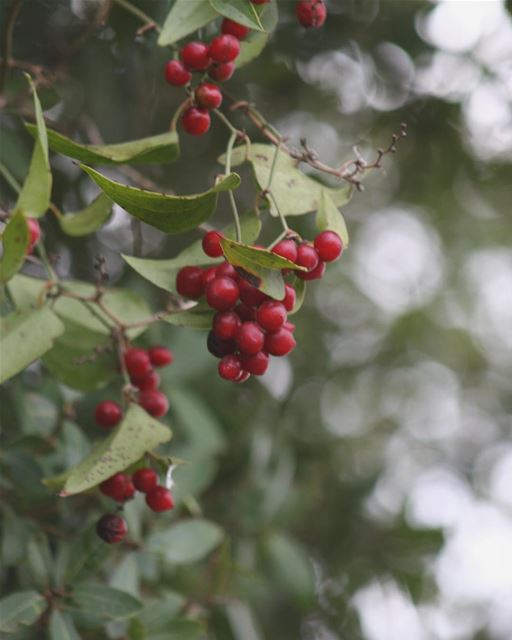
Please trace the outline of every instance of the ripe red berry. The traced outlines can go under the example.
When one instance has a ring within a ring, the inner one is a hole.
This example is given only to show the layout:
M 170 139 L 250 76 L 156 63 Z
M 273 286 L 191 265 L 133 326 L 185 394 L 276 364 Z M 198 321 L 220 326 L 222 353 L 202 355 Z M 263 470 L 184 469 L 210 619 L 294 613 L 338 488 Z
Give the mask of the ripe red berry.
M 235 71 L 235 65 L 231 61 L 226 63 L 217 63 L 212 65 L 209 69 L 208 73 L 211 78 L 219 82 L 222 82 L 230 79 Z
M 325 262 L 331 262 L 337 259 L 341 255 L 343 248 L 342 240 L 338 234 L 330 230 L 326 230 L 318 234 L 314 240 L 314 246 L 320 259 Z
M 123 502 L 125 499 L 126 490 L 129 479 L 124 473 L 119 472 L 102 482 L 99 486 L 100 492 L 104 495 L 113 499 L 118 502 Z
M 150 371 L 145 377 L 133 380 L 134 385 L 141 391 L 146 391 L 153 390 L 158 388 L 160 384 L 160 376 L 154 371 Z
M 154 417 L 161 417 L 165 415 L 169 408 L 169 402 L 166 396 L 161 391 L 155 390 L 149 390 L 139 393 L 139 405 L 149 414 Z
M 238 274 L 235 268 L 228 262 L 224 262 L 216 268 L 216 277 L 227 277 L 237 281 L 239 280 Z
M 270 354 L 276 356 L 284 356 L 291 352 L 296 347 L 296 342 L 291 332 L 283 328 L 277 332 L 272 334 L 267 334 L 265 338 L 264 349 Z
M 224 379 L 232 381 L 238 378 L 241 372 L 241 365 L 239 356 L 229 354 L 223 357 L 220 361 L 218 367 L 218 371 L 220 376 Z
M 174 501 L 171 492 L 163 486 L 157 486 L 146 495 L 146 502 L 150 509 L 156 512 L 162 512 L 170 510 L 174 507 Z
M 158 482 L 158 477 L 155 471 L 149 467 L 145 467 L 137 470 L 132 476 L 132 481 L 134 485 L 137 490 L 143 493 L 147 493 L 153 490 L 157 486 Z
M 106 429 L 110 429 L 118 424 L 122 418 L 122 411 L 120 406 L 115 402 L 108 399 L 97 404 L 95 411 L 95 419 L 98 425 Z
M 297 276 L 301 279 L 305 281 L 309 281 L 323 278 L 326 268 L 326 263 L 321 261 L 320 261 L 316 267 L 310 271 L 306 272 L 297 272 Z
M 296 13 L 299 23 L 306 28 L 320 28 L 325 22 L 327 14 L 327 10 L 323 0 L 300 0 L 296 6 Z
M 217 337 L 213 331 L 210 331 L 207 338 L 207 349 L 214 357 L 221 358 L 228 354 L 232 354 L 235 350 L 236 346 L 234 340 L 223 340 Z
M 128 530 L 125 520 L 116 514 L 104 514 L 98 521 L 96 525 L 96 531 L 98 536 L 106 543 L 111 544 L 120 542 L 125 536 Z
M 239 317 L 243 321 L 254 320 L 256 315 L 256 310 L 254 307 L 241 303 L 236 306 L 234 310 Z
M 203 290 L 205 289 L 208 283 L 216 277 L 216 267 L 215 266 L 211 267 L 210 267 L 203 270 L 202 277 Z
M 200 107 L 208 109 L 216 109 L 222 104 L 222 93 L 218 86 L 210 83 L 201 83 L 195 91 L 195 102 Z
M 210 42 L 209 53 L 210 57 L 216 62 L 223 63 L 232 62 L 240 54 L 240 44 L 238 39 L 231 35 L 222 34 L 222 35 L 217 36 Z
M 268 299 L 266 295 L 258 289 L 242 278 L 239 283 L 240 294 L 240 298 L 242 302 L 246 305 L 256 307 L 254 306 L 258 306 L 266 300 Z
M 26 253 L 28 254 L 32 253 L 34 246 L 40 241 L 41 231 L 39 223 L 36 219 L 32 218 L 26 218 L 27 225 L 29 234 L 29 244 L 27 248 Z
M 262 350 L 265 338 L 263 331 L 257 323 L 253 321 L 247 321 L 242 323 L 235 336 L 235 341 L 241 353 L 245 355 L 253 355 Z
M 292 311 L 295 305 L 296 301 L 296 292 L 293 286 L 287 283 L 285 285 L 285 296 L 282 302 L 285 308 L 288 312 Z
M 299 245 L 297 249 L 297 256 L 296 263 L 301 266 L 306 267 L 310 271 L 316 267 L 319 262 L 319 258 L 317 253 L 315 249 L 311 244 L 304 242 Z M 300 272 L 296 272 L 299 274 Z
M 173 356 L 171 351 L 166 347 L 157 345 L 148 349 L 147 353 L 150 359 L 151 363 L 154 367 L 165 367 L 173 362 Z
M 272 248 L 272 252 L 276 254 L 293 262 L 296 262 L 297 258 L 297 244 L 294 240 L 286 239 L 282 240 Z
M 230 18 L 224 18 L 221 24 L 221 32 L 224 34 L 231 35 L 235 37 L 240 40 L 244 39 L 248 34 L 250 32 L 250 28 L 247 27 L 229 19 Z
M 182 116 L 181 121 L 184 131 L 189 134 L 197 136 L 205 134 L 210 129 L 211 119 L 209 113 L 206 109 L 191 107 L 186 109 Z
M 222 247 L 220 243 L 223 237 L 223 234 L 217 231 L 208 231 L 204 236 L 202 240 L 202 248 L 205 254 L 210 257 L 214 258 L 219 257 L 223 255 Z
M 203 272 L 201 268 L 196 266 L 187 266 L 180 269 L 177 274 L 176 281 L 176 287 L 179 294 L 185 297 L 196 299 L 200 298 L 203 294 L 204 290 L 203 285 Z
M 180 56 L 186 68 L 192 71 L 203 71 L 207 69 L 211 62 L 209 51 L 209 46 L 202 42 L 194 41 L 188 43 L 181 49 Z
M 241 360 L 243 369 L 251 374 L 259 376 L 264 374 L 268 367 L 270 358 L 265 352 L 261 351 L 254 355 L 248 356 L 242 356 Z
M 218 312 L 215 316 L 213 321 L 212 330 L 216 337 L 222 340 L 232 340 L 241 324 L 241 321 L 238 315 L 233 311 L 226 311 L 222 312 Z
M 148 354 L 144 349 L 132 347 L 126 350 L 124 354 L 124 360 L 127 371 L 131 378 L 136 379 L 141 379 L 152 370 L 151 362 Z
M 259 325 L 269 333 L 274 333 L 282 327 L 287 318 L 287 312 L 285 307 L 281 302 L 270 300 L 263 303 L 258 309 L 256 313 L 256 319 Z
M 233 279 L 226 277 L 217 277 L 207 284 L 205 293 L 207 302 L 210 307 L 219 311 L 226 311 L 234 307 L 239 297 L 239 289 L 237 284 Z
M 131 480 L 127 478 L 123 499 L 123 501 L 127 501 L 133 499 L 136 490 L 134 485 L 132 481 Z
M 192 75 L 181 61 L 177 60 L 171 60 L 166 64 L 165 71 L 165 75 L 166 81 L 170 84 L 174 86 L 183 86 L 190 82 Z

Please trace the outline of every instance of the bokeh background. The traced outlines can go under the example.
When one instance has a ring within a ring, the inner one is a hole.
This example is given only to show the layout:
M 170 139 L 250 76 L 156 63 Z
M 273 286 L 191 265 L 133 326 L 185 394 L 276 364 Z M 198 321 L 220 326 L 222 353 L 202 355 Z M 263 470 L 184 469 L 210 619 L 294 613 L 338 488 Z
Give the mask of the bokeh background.
M 512 636 L 512 387 L 512 23 L 510 9 L 503 1 L 328 0 L 328 24 L 318 32 L 303 31 L 295 22 L 292 0 L 279 0 L 280 25 L 263 54 L 228 82 L 231 94 L 250 100 L 298 147 L 301 136 L 332 165 L 353 157 L 354 144 L 368 160 L 405 121 L 410 134 L 344 210 L 352 241 L 340 262 L 328 268 L 326 279 L 309 287 L 304 307 L 296 317 L 298 348 L 288 359 L 275 361 L 266 377 L 235 387 L 218 379 L 202 333 L 161 326 L 152 328 L 142 342 L 163 341 L 175 351 L 175 363 L 165 377 L 175 438 L 169 451 L 193 463 L 175 475 L 185 510 L 203 514 L 226 528 L 230 543 L 205 563 L 184 569 L 162 566 L 139 552 L 115 551 L 103 579 L 141 593 L 181 592 L 208 622 L 208 640 L 509 640 Z M 75 138 L 115 142 L 163 132 L 182 96 L 163 82 L 162 69 L 169 53 L 157 47 L 153 34 L 133 38 L 138 21 L 114 4 L 108 25 L 69 58 L 54 88 L 41 91 L 47 116 Z M 95 255 L 106 256 L 111 281 L 144 293 L 157 309 L 166 296 L 125 267 L 118 253 L 132 251 L 132 229 L 128 215 L 118 209 L 108 225 L 88 240 L 69 240 L 47 215 L 43 225 L 50 253 L 59 254 L 59 274 L 90 280 Z M 25 0 L 15 27 L 14 57 L 51 67 L 60 63 L 68 45 L 86 27 L 97 4 L 91 0 Z M 50 382 L 42 368 L 34 367 L 2 392 L 2 422 L 9 433 L 22 419 L 20 394 L 28 392 L 35 419 L 51 421 L 57 409 L 48 403 L 48 389 L 77 410 L 77 423 L 89 439 L 99 436 L 91 418 L 94 403 L 112 391 L 83 396 Z M 182 160 L 171 166 L 141 168 L 142 175 L 169 190 L 190 194 L 207 186 L 221 167 L 215 162 L 228 140 L 219 122 L 201 139 L 182 138 Z M 32 148 L 17 116 L 31 104 L 21 97 L 23 79 L 14 73 L 9 82 L 10 100 L 2 117 L 1 161 L 22 180 Z M 54 157 L 56 203 L 74 211 L 96 192 L 90 181 L 67 159 Z M 169 258 L 196 236 L 172 238 L 143 226 L 143 256 Z M 98 497 L 62 507 L 59 526 L 68 531 L 98 514 Z M 160 21 L 170 6 L 166 0 L 143 0 L 134 3 Z M 254 195 L 248 170 L 240 201 L 249 207 Z M 131 517 L 146 527 L 152 520 L 134 503 Z M 299 232 L 313 237 L 314 220 L 297 219 Z M 226 199 L 213 222 L 220 226 L 230 218 Z M 128 183 L 137 177 L 108 168 L 107 175 Z M 4 182 L 0 182 L 3 206 L 14 197 Z M 22 579 L 10 570 L 2 575 L 3 586 Z M 131 554 L 131 580 L 118 576 Z M 234 120 L 258 140 L 258 133 L 237 115 Z M 265 233 L 270 239 L 279 230 L 269 225 Z M 48 505 L 54 497 L 37 494 Z M 51 508 L 42 521 L 56 517 Z

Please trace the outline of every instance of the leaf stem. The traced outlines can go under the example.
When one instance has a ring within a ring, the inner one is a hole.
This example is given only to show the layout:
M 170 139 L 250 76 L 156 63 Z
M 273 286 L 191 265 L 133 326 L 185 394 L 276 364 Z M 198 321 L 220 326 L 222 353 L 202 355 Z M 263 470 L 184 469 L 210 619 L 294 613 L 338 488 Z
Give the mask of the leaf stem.
M 213 112 L 226 126 L 230 130 L 232 134 L 236 134 L 237 137 L 245 137 L 245 134 L 237 129 L 221 111 L 217 109 L 214 109 Z
M 237 241 L 242 243 L 242 236 L 240 220 L 235 198 L 232 190 L 228 190 L 228 195 L 232 210 L 235 223 Z M 232 132 L 228 142 L 226 152 L 225 175 L 229 175 L 231 172 L 233 146 L 238 136 L 238 133 L 236 129 L 232 128 Z
M 21 186 L 19 183 L 9 170 L 4 164 L 0 162 L 0 173 L 5 180 L 14 192 L 19 193 L 21 190 Z
M 114 0 L 117 4 L 133 15 L 138 18 L 149 27 L 160 33 L 162 28 L 149 16 L 140 9 L 127 0 Z
M 286 234 L 290 233 L 290 229 L 286 221 L 285 217 L 279 207 L 274 195 L 271 191 L 267 193 L 269 197 L 272 201 L 281 221 L 284 230 Z
M 191 104 L 191 98 L 187 96 L 187 99 L 182 102 L 178 107 L 173 115 L 169 128 L 171 132 L 175 132 L 177 128 L 177 124 L 180 116 L 183 111 Z

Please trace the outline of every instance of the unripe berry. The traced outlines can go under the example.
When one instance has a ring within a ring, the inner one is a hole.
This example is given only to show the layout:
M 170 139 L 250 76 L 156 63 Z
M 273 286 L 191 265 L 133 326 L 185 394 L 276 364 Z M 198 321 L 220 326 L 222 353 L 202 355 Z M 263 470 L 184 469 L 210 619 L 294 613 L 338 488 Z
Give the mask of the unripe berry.
M 207 69 L 211 62 L 208 45 L 202 42 L 193 41 L 188 43 L 181 49 L 180 56 L 186 68 L 192 71 L 203 71 Z
M 287 314 L 285 306 L 281 302 L 270 300 L 263 303 L 258 309 L 256 315 L 256 319 L 259 325 L 269 333 L 274 333 L 282 327 L 287 318 Z
M 216 269 L 216 277 L 227 277 L 237 281 L 239 280 L 239 276 L 235 268 L 230 263 L 226 261 L 220 265 Z
M 248 34 L 250 32 L 250 28 L 247 27 L 229 19 L 230 18 L 224 18 L 221 24 L 221 32 L 224 34 L 231 35 L 235 37 L 240 40 L 244 39 Z
M 222 92 L 216 85 L 209 83 L 201 83 L 195 91 L 195 102 L 200 107 L 208 109 L 216 109 L 222 104 Z
M 125 520 L 116 514 L 104 514 L 98 521 L 96 525 L 96 531 L 98 536 L 105 542 L 109 544 L 119 543 L 125 536 L 128 530 Z
M 297 244 L 294 240 L 286 239 L 282 240 L 272 248 L 272 252 L 276 254 L 293 262 L 296 262 L 297 258 Z
M 260 376 L 264 374 L 268 367 L 270 358 L 264 351 L 260 351 L 254 355 L 248 356 L 242 356 L 241 360 L 243 369 L 248 372 L 254 375 Z
M 226 311 L 222 312 L 218 312 L 215 316 L 213 321 L 212 330 L 216 337 L 222 340 L 230 340 L 234 339 L 236 333 L 241 324 L 241 321 L 238 315 L 233 311 Z
M 215 37 L 210 43 L 209 52 L 210 57 L 216 62 L 223 63 L 232 62 L 240 54 L 240 44 L 238 39 L 231 35 L 227 35 L 223 34 Z
M 214 357 L 221 358 L 228 354 L 232 354 L 235 350 L 236 346 L 234 340 L 223 340 L 217 337 L 213 331 L 210 331 L 207 338 L 207 349 Z
M 268 299 L 266 295 L 258 289 L 245 280 L 241 278 L 239 283 L 240 295 L 240 300 L 246 305 L 255 307 L 258 306 Z
M 38 220 L 31 218 L 26 218 L 27 225 L 29 234 L 29 244 L 27 248 L 26 253 L 28 254 L 32 253 L 34 246 L 39 242 L 41 234 L 40 226 Z
M 109 429 L 117 425 L 122 420 L 122 411 L 120 406 L 115 402 L 110 400 L 106 400 L 99 403 L 98 404 L 95 409 L 95 419 L 98 425 L 105 429 Z
M 205 254 L 210 257 L 214 258 L 222 256 L 223 254 L 221 243 L 220 243 L 223 237 L 223 234 L 217 231 L 208 231 L 204 236 L 202 240 L 202 248 Z
M 316 267 L 319 262 L 319 258 L 317 253 L 314 247 L 310 244 L 304 242 L 299 245 L 297 249 L 297 256 L 296 263 L 301 266 L 306 267 L 310 271 Z M 298 275 L 302 272 L 297 272 Z
M 257 323 L 253 321 L 247 321 L 242 323 L 235 336 L 235 341 L 241 353 L 245 355 L 253 355 L 262 350 L 265 338 L 263 331 Z
M 127 486 L 129 480 L 128 476 L 123 473 L 119 472 L 102 482 L 99 486 L 100 492 L 104 495 L 113 499 L 118 502 L 124 502 Z
M 142 378 L 138 378 L 133 380 L 134 385 L 141 391 L 146 391 L 153 390 L 158 388 L 160 384 L 160 377 L 155 371 L 151 371 Z
M 321 261 L 320 261 L 316 267 L 310 271 L 306 272 L 297 272 L 297 276 L 304 281 L 308 281 L 320 279 L 323 277 L 326 269 L 326 263 Z
M 151 362 L 148 354 L 144 349 L 132 347 L 127 350 L 124 354 L 124 360 L 127 371 L 131 378 L 136 379 L 141 379 L 152 370 Z
M 239 289 L 237 284 L 233 279 L 226 277 L 217 277 L 207 284 L 205 293 L 207 302 L 210 307 L 219 311 L 226 311 L 234 307 L 239 297 Z
M 338 234 L 333 231 L 327 230 L 318 234 L 314 240 L 314 245 L 320 259 L 325 262 L 331 262 L 337 259 L 341 255 L 343 248 L 342 240 Z
M 291 332 L 288 331 L 282 327 L 278 332 L 271 334 L 267 334 L 265 338 L 264 349 L 270 354 L 276 356 L 284 356 L 291 352 L 296 347 L 296 342 Z
M 185 266 L 178 271 L 176 279 L 176 288 L 179 294 L 187 298 L 198 299 L 202 296 L 204 291 L 203 284 L 203 272 L 201 268 L 196 266 Z
M 232 381 L 238 378 L 241 372 L 241 365 L 239 356 L 229 354 L 223 357 L 220 361 L 218 367 L 218 371 L 220 376 L 224 379 Z
M 157 345 L 148 349 L 147 353 L 150 359 L 151 364 L 155 367 L 164 367 L 171 364 L 173 361 L 173 353 L 166 347 Z
M 190 135 L 198 136 L 206 133 L 210 129 L 211 119 L 209 113 L 206 109 L 191 107 L 186 109 L 181 118 L 181 121 L 184 131 Z
M 139 394 L 139 405 L 150 415 L 157 418 L 165 415 L 169 408 L 169 402 L 166 396 L 161 391 L 155 390 L 147 390 L 149 391 L 144 391 Z
M 293 286 L 287 283 L 285 285 L 285 297 L 282 302 L 285 308 L 288 312 L 292 311 L 295 305 L 296 301 L 296 292 Z
M 171 60 L 166 64 L 165 71 L 165 77 L 168 83 L 174 86 L 183 86 L 190 82 L 192 75 L 181 61 L 177 60 Z
M 327 10 L 323 0 L 300 0 L 296 6 L 296 13 L 299 23 L 306 28 L 320 28 L 325 22 L 327 14 Z
M 163 486 L 157 486 L 146 495 L 146 502 L 150 509 L 156 512 L 162 512 L 170 510 L 174 507 L 174 501 L 171 492 Z
M 158 482 L 158 477 L 156 473 L 153 469 L 146 467 L 137 470 L 132 476 L 132 481 L 134 485 L 137 490 L 143 493 L 147 493 L 153 490 L 157 486 Z
M 235 69 L 235 65 L 231 61 L 226 63 L 217 63 L 212 65 L 209 69 L 208 73 L 211 78 L 219 82 L 222 82 L 230 79 L 234 73 Z

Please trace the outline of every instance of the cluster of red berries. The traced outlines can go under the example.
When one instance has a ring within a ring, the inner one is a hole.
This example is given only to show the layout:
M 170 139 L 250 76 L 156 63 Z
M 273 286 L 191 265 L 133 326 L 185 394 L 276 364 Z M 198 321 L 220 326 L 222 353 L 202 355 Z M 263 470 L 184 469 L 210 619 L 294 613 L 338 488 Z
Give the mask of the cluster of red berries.
M 224 260 L 222 264 L 204 269 L 197 266 L 185 266 L 178 272 L 176 280 L 177 291 L 183 296 L 197 300 L 204 295 L 209 306 L 216 311 L 207 340 L 207 348 L 215 357 L 220 358 L 218 369 L 221 378 L 239 383 L 246 381 L 252 375 L 263 375 L 268 368 L 270 356 L 285 356 L 295 348 L 296 342 L 293 333 L 296 326 L 288 321 L 287 314 L 295 307 L 296 291 L 290 282 L 285 283 L 285 295 L 282 301 L 273 300 L 244 278 L 244 272 Z M 317 235 L 313 243 L 305 242 L 297 243 L 293 238 L 282 240 L 272 248 L 273 252 L 307 269 L 307 271 L 292 271 L 297 277 L 308 281 L 322 278 L 325 272 L 326 263 L 336 260 L 341 254 L 343 248 L 341 238 L 334 231 L 323 231 Z M 216 231 L 210 231 L 203 236 L 202 247 L 208 257 L 221 257 L 223 253 L 221 244 L 222 234 Z M 289 276 L 288 269 L 283 274 Z
M 160 382 L 160 378 L 154 367 L 158 368 L 166 366 L 172 363 L 173 357 L 170 350 L 162 346 L 153 346 L 147 350 L 133 347 L 126 350 L 124 354 L 124 363 L 133 385 L 139 389 L 138 402 L 145 410 L 150 415 L 157 418 L 165 415 L 169 408 L 168 398 L 158 389 Z M 119 404 L 111 400 L 105 400 L 97 404 L 95 411 L 95 418 L 98 425 L 107 430 L 113 428 L 121 421 L 123 414 Z
M 163 486 L 158 484 L 158 477 L 155 471 L 148 467 L 136 470 L 131 477 L 121 472 L 115 474 L 103 482 L 99 486 L 101 493 L 119 503 L 123 503 L 133 498 L 137 490 L 145 495 L 146 504 L 152 511 L 159 512 L 170 510 L 174 507 L 174 501 L 171 492 Z M 127 525 L 123 518 L 115 514 L 106 514 L 101 517 L 96 526 L 97 534 L 101 539 L 110 544 L 120 542 L 127 533 Z

